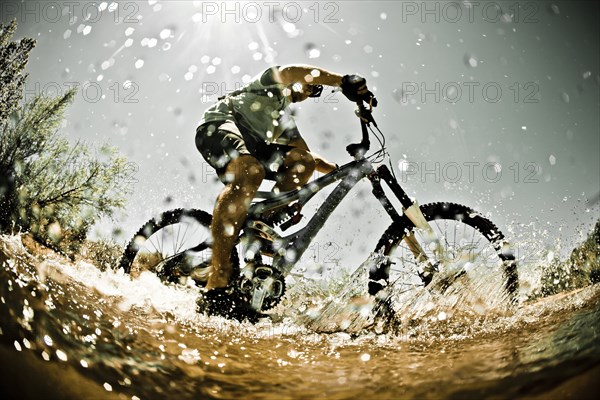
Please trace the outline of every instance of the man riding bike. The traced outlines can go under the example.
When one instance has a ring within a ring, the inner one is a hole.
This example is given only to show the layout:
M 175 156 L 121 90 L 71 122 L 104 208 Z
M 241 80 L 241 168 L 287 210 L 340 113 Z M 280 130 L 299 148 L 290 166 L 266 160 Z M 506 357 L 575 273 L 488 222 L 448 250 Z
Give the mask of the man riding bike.
M 246 86 L 223 97 L 205 111 L 196 132 L 196 146 L 204 158 L 216 171 L 219 178 L 225 185 L 216 202 L 211 225 L 211 232 L 213 239 L 211 264 L 205 291 L 216 292 L 228 286 L 232 271 L 230 255 L 248 211 L 248 207 L 264 178 L 277 182 L 273 190 L 282 192 L 294 190 L 306 184 L 315 170 L 324 173 L 334 171 L 336 165 L 311 152 L 298 130 L 289 110 L 289 104 L 320 96 L 323 85 L 341 87 L 344 94 L 352 101 L 368 101 L 374 96 L 367 88 L 365 79 L 356 75 L 341 75 L 316 67 L 299 65 L 269 67 Z

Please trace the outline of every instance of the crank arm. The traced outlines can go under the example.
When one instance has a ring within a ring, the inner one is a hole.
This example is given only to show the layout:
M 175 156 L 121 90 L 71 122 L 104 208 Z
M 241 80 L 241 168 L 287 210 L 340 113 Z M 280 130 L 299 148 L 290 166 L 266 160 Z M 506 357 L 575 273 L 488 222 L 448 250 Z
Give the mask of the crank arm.
M 262 284 L 254 288 L 250 305 L 253 310 L 257 311 L 261 311 L 264 301 L 264 300 L 268 293 L 270 293 L 272 284 L 273 284 L 274 280 L 272 277 L 269 277 L 263 281 Z

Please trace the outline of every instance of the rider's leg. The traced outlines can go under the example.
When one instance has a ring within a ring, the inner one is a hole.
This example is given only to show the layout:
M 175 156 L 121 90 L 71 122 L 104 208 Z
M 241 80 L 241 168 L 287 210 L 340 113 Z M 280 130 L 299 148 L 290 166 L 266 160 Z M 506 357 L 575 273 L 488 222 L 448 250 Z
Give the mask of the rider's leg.
M 279 170 L 280 176 L 278 182 L 274 187 L 280 191 L 289 191 L 294 190 L 306 184 L 311 177 L 315 169 L 316 163 L 310 152 L 298 148 L 294 148 L 287 152 L 282 169 Z
M 230 279 L 232 267 L 230 255 L 242 225 L 247 215 L 249 205 L 265 176 L 265 170 L 255 157 L 248 155 L 241 155 L 228 163 L 225 172 L 229 182 L 219 196 L 214 209 L 211 230 L 213 240 L 211 270 L 206 286 L 207 290 L 215 288 L 226 287 Z

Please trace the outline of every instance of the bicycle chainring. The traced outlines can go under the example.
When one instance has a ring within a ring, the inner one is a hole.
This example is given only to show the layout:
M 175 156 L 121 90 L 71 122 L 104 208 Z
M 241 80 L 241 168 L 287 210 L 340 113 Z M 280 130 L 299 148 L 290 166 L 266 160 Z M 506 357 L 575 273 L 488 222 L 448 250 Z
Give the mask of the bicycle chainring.
M 252 307 L 253 303 L 260 302 L 259 298 L 262 298 L 262 303 L 257 311 L 265 311 L 273 308 L 280 302 L 285 292 L 285 279 L 279 270 L 270 265 L 254 263 L 248 263 L 242 270 L 237 285 L 237 289 L 241 294 L 246 302 Z

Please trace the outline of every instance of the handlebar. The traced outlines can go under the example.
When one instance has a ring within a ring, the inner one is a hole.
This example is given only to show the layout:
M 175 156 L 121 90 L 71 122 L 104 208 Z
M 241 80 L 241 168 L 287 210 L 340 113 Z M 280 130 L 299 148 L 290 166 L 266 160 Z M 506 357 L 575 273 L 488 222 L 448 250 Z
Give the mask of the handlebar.
M 361 142 L 349 144 L 346 148 L 346 151 L 354 158 L 362 158 L 370 148 L 370 142 L 367 127 L 371 122 L 376 127 L 378 127 L 372 115 L 372 107 L 377 105 L 377 100 L 373 97 L 368 109 L 367 109 L 362 101 L 356 103 L 358 107 L 355 113 L 359 117 L 361 122 L 362 138 Z

